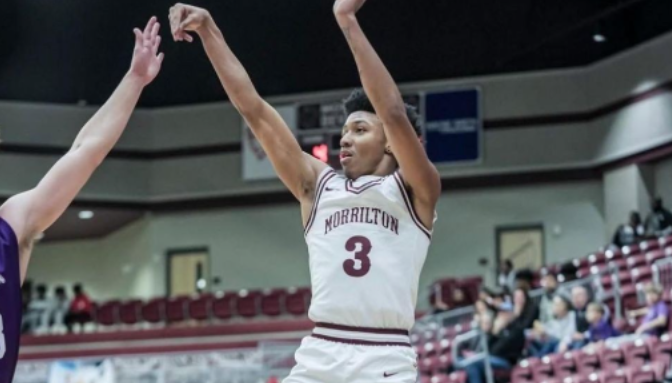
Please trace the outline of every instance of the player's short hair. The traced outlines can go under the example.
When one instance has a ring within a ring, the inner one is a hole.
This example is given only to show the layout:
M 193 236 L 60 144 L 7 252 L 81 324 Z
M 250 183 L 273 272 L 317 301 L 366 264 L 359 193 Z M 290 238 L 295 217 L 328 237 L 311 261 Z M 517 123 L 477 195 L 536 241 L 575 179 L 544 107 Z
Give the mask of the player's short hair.
M 375 114 L 376 112 L 372 104 L 363 89 L 359 88 L 353 91 L 347 98 L 343 100 L 343 107 L 347 117 L 353 113 L 361 111 L 368 112 Z M 406 110 L 406 114 L 417 135 L 421 137 L 421 131 L 420 120 L 417 108 L 408 104 L 404 104 Z

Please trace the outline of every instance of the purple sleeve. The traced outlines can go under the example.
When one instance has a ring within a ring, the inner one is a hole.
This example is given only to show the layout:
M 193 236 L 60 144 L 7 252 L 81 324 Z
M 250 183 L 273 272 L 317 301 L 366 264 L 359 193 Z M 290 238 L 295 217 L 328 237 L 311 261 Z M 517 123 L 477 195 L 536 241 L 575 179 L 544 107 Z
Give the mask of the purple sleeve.
M 659 302 L 656 308 L 656 318 L 662 316 L 668 317 L 669 319 L 669 309 L 665 303 L 666 302 Z

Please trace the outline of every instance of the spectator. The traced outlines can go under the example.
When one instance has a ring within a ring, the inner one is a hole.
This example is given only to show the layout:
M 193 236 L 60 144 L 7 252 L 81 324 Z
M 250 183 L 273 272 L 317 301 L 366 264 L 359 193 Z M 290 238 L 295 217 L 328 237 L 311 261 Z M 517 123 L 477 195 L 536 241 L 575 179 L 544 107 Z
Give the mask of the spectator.
M 81 284 L 76 284 L 73 289 L 74 297 L 70 306 L 70 309 L 65 319 L 66 325 L 68 328 L 68 332 L 72 331 L 73 324 L 78 324 L 82 326 L 86 323 L 92 321 L 93 306 L 91 301 L 84 291 Z
M 629 223 L 626 225 L 622 225 L 618 227 L 614 235 L 612 242 L 614 245 L 620 247 L 632 245 L 642 240 L 645 236 L 645 228 L 642 223 L 640 213 L 632 211 L 630 215 Z
M 47 286 L 42 284 L 36 287 L 36 297 L 29 302 L 26 315 L 23 319 L 23 326 L 28 333 L 43 333 L 47 330 L 49 322 L 49 313 L 50 303 L 47 298 Z
M 645 334 L 653 336 L 659 336 L 666 332 L 668 327 L 669 315 L 669 309 L 662 298 L 662 291 L 661 287 L 653 284 L 648 284 L 644 289 L 646 295 L 647 307 L 639 310 L 630 311 L 628 314 L 631 318 L 646 314 L 636 332 L 636 334 Z
M 516 273 L 516 288 L 514 292 L 513 303 L 513 315 L 514 317 L 524 329 L 530 328 L 539 315 L 538 305 L 533 302 L 529 295 L 534 277 L 532 272 L 529 270 L 521 270 Z
M 499 266 L 498 279 L 498 286 L 508 292 L 514 289 L 515 285 L 515 275 L 514 268 L 513 264 L 511 260 L 506 259 L 501 262 Z
M 547 323 L 553 319 L 553 302 L 558 286 L 558 282 L 557 278 L 555 274 L 549 273 L 542 278 L 542 286 L 544 289 L 544 293 L 541 299 L 539 308 L 540 314 L 539 318 L 541 323 L 543 324 Z
M 60 286 L 55 289 L 55 294 L 54 299 L 50 300 L 51 306 L 49 310 L 49 316 L 50 321 L 53 325 L 53 330 L 59 330 L 63 328 L 65 315 L 68 313 L 69 305 L 69 301 L 66 294 L 65 287 Z
M 593 302 L 588 305 L 586 317 L 590 325 L 589 329 L 585 334 L 580 334 L 574 338 L 575 342 L 573 348 L 578 348 L 585 345 L 593 347 L 599 346 L 607 339 L 620 336 L 620 333 L 612 326 L 607 317 L 605 308 L 602 304 Z
M 531 355 L 540 358 L 556 352 L 564 352 L 568 349 L 572 342 L 572 338 L 576 331 L 576 322 L 574 313 L 571 309 L 570 301 L 558 295 L 553 298 L 553 319 L 546 323 L 536 322 L 533 330 L 534 338 L 530 344 L 529 350 Z
M 571 291 L 571 299 L 573 308 L 575 312 L 576 322 L 576 331 L 580 333 L 584 333 L 589 330 L 590 324 L 587 319 L 586 315 L 587 307 L 590 300 L 589 293 L 587 289 L 583 286 L 574 286 Z
M 646 220 L 646 231 L 648 236 L 663 236 L 672 233 L 672 213 L 668 210 L 664 208 L 662 198 L 659 197 L 651 201 L 651 211 Z
M 487 335 L 488 337 L 489 354 L 488 359 L 493 369 L 502 370 L 510 370 L 517 362 L 522 353 L 525 346 L 525 341 L 524 330 L 519 320 L 517 319 L 513 321 L 497 335 L 491 333 Z M 466 371 L 469 383 L 484 383 L 485 362 L 484 359 L 466 364 L 459 364 L 458 368 Z

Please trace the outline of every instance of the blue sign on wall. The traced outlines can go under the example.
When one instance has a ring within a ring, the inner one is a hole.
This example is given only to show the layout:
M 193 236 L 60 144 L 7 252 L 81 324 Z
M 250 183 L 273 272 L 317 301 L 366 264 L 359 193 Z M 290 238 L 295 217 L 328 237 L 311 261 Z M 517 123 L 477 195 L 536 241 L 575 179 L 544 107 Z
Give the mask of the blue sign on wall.
M 425 139 L 428 156 L 433 163 L 447 163 L 474 162 L 481 159 L 482 120 L 480 106 L 480 91 L 476 88 L 467 90 L 451 91 L 435 93 L 426 93 L 425 98 Z

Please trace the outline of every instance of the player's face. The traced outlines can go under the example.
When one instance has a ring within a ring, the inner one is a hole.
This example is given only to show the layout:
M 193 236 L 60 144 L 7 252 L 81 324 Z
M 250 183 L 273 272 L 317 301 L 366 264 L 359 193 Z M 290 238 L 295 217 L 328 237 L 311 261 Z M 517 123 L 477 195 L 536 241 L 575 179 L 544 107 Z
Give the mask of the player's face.
M 387 144 L 382 123 L 375 114 L 367 112 L 355 112 L 349 116 L 342 131 L 340 161 L 344 170 L 345 174 L 348 178 L 355 179 L 364 175 L 373 174 L 382 162 L 386 155 L 385 149 Z

